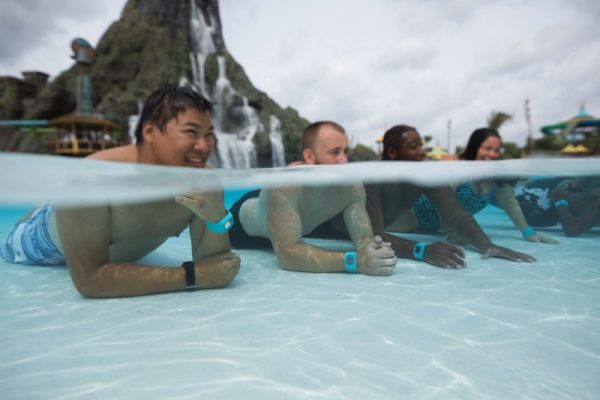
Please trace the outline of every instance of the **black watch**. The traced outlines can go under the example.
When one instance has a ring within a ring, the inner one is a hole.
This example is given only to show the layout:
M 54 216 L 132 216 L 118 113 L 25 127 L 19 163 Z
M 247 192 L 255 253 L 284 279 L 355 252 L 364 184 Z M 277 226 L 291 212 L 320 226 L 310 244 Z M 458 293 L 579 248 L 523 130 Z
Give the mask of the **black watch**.
M 182 266 L 185 270 L 186 284 L 186 288 L 189 289 L 193 289 L 196 287 L 195 268 L 195 262 L 191 261 L 187 261 L 182 264 Z

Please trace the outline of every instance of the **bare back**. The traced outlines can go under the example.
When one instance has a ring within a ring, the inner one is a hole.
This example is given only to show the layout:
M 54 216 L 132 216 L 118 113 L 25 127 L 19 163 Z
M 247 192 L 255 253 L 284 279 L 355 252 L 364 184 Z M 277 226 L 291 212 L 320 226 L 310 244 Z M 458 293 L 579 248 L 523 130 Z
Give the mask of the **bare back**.
M 320 186 L 318 187 L 293 187 L 262 190 L 258 198 L 249 199 L 243 204 L 240 210 L 240 219 L 245 231 L 250 235 L 270 238 L 268 223 L 277 224 L 285 224 L 287 219 L 284 213 L 292 212 L 296 214 L 300 221 L 300 231 L 302 235 L 308 234 L 321 224 L 331 219 L 342 211 L 352 202 L 356 200 L 356 194 L 352 186 Z M 281 213 L 272 208 L 281 209 Z
M 377 190 L 380 203 L 380 208 L 383 218 L 383 223 L 385 227 L 397 219 L 401 212 L 411 209 L 414 205 L 417 198 L 424 193 L 424 188 L 406 183 L 384 183 L 376 186 L 372 185 L 367 186 L 367 191 L 368 197 L 371 202 L 373 192 Z

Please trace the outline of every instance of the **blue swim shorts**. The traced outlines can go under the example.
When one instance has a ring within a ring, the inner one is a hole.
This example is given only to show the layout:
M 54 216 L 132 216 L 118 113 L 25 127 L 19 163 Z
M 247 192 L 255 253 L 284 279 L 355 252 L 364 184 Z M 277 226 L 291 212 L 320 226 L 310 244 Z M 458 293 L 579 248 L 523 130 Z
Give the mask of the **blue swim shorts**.
M 4 242 L 0 246 L 0 256 L 8 262 L 35 265 L 62 265 L 67 264 L 64 256 L 51 240 L 48 230 L 48 220 L 53 211 L 52 205 L 47 205 L 37 209 L 25 222 L 20 224 L 9 234 Z

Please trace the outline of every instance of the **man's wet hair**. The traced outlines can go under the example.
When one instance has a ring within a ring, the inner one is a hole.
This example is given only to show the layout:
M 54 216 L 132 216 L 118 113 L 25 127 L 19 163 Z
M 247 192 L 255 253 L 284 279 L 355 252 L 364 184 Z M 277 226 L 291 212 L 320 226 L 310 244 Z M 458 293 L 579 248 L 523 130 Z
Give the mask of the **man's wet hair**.
M 336 130 L 345 135 L 346 133 L 344 128 L 339 124 L 335 122 L 326 120 L 314 122 L 310 124 L 304 129 L 302 139 L 302 146 L 300 150 L 309 149 L 313 150 L 318 133 L 322 126 L 327 126 L 327 125 L 332 127 Z
M 390 159 L 387 155 L 390 148 L 399 149 L 401 148 L 403 135 L 407 132 L 412 131 L 416 131 L 418 130 L 414 127 L 406 125 L 396 125 L 386 131 L 383 138 L 383 149 L 382 160 L 388 160 Z
M 135 132 L 136 140 L 136 144 L 139 145 L 143 143 L 143 126 L 147 123 L 154 123 L 163 134 L 168 121 L 176 117 L 180 113 L 190 108 L 194 108 L 201 112 L 208 112 L 212 114 L 214 104 L 201 95 L 189 88 L 171 85 L 165 85 L 156 90 L 149 96 L 144 104 Z
M 460 156 L 461 159 L 466 160 L 475 160 L 477 156 L 478 151 L 481 145 L 484 141 L 490 137 L 496 137 L 502 141 L 502 139 L 500 135 L 496 129 L 485 127 L 487 128 L 479 128 L 474 131 L 471 135 L 464 151 Z

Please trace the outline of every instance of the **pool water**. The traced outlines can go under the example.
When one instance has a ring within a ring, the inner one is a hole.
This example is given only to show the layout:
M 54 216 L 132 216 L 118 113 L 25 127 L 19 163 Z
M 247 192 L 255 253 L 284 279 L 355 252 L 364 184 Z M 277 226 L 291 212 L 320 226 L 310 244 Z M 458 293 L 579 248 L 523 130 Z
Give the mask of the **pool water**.
M 66 267 L 34 267 L 0 262 L 0 388 L 5 399 L 194 399 L 199 398 L 222 399 L 510 399 L 600 399 L 600 297 L 599 228 L 577 238 L 565 238 L 558 227 L 537 230 L 562 242 L 558 246 L 525 242 L 504 213 L 492 205 L 476 216 L 495 243 L 536 256 L 535 264 L 514 263 L 498 259 L 482 260 L 476 250 L 466 248 L 468 267 L 460 271 L 440 269 L 412 260 L 399 260 L 393 277 L 371 277 L 362 275 L 293 273 L 279 269 L 272 250 L 238 250 L 243 265 L 233 284 L 224 289 L 189 292 L 121 299 L 95 300 L 82 298 L 73 287 Z M 151 265 L 179 265 L 190 253 L 187 231 L 143 259 Z M 25 208 L 21 206 L 0 209 L 0 238 L 4 238 Z M 314 244 L 349 251 L 350 241 L 309 240 Z M 424 241 L 442 240 L 442 236 L 404 235 Z

